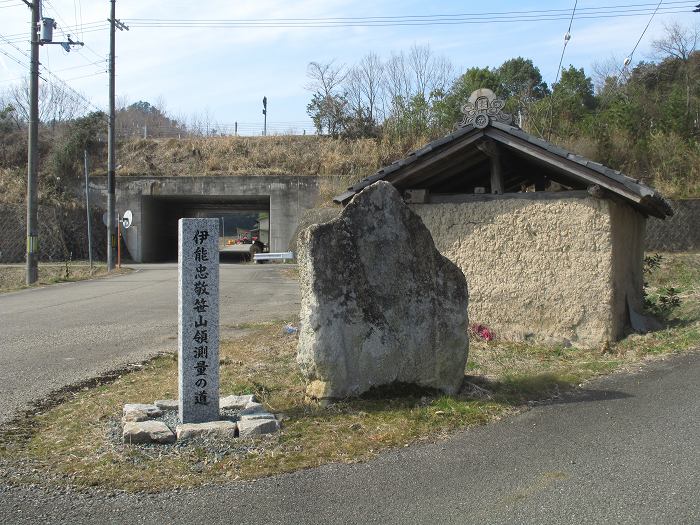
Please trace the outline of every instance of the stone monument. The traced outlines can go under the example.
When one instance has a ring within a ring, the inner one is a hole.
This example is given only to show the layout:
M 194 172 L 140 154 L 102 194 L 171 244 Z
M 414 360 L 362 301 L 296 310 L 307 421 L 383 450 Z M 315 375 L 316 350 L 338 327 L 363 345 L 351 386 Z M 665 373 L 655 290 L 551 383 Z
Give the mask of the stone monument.
M 325 223 L 311 226 L 300 234 L 298 255 L 301 293 L 301 323 L 297 360 L 308 382 L 307 393 L 312 398 L 327 400 L 357 395 L 373 387 L 397 382 L 412 383 L 453 394 L 458 391 L 464 377 L 468 349 L 467 282 L 461 270 L 437 251 L 430 233 L 417 215 L 403 201 L 397 190 L 389 182 L 379 181 L 358 193 L 337 218 Z
M 219 418 L 219 221 L 215 219 L 186 219 L 179 219 L 178 227 L 179 265 L 178 288 L 178 313 L 179 419 L 182 424 L 215 421 Z

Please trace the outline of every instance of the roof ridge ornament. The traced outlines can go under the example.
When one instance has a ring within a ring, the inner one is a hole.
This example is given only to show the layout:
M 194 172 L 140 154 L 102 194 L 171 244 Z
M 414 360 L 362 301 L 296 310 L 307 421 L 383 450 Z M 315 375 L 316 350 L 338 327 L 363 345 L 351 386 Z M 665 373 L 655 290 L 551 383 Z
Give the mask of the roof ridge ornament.
M 465 115 L 457 127 L 464 127 L 468 125 L 472 125 L 477 128 L 482 129 L 486 127 L 493 120 L 507 124 L 512 125 L 513 121 L 512 115 L 502 111 L 505 105 L 504 101 L 497 98 L 492 90 L 485 88 L 474 90 L 470 96 L 467 102 L 462 108 L 461 112 Z

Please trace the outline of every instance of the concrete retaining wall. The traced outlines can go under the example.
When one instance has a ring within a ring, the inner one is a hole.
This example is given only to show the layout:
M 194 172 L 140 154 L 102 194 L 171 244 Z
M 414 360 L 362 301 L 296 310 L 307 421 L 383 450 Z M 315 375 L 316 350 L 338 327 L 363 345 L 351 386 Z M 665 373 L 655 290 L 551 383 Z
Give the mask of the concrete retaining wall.
M 646 251 L 651 252 L 677 252 L 690 251 L 695 252 L 700 251 L 700 199 L 690 199 L 686 200 L 676 200 L 671 202 L 675 215 L 663 221 L 654 219 L 647 220 L 646 243 Z
M 627 321 L 626 300 L 637 310 L 642 306 L 642 255 L 644 218 L 626 205 L 592 198 L 585 192 L 567 192 L 567 198 L 555 197 L 550 194 L 520 194 L 517 199 L 506 196 L 490 196 L 459 204 L 431 204 L 411 205 L 431 231 L 438 249 L 463 269 L 470 287 L 469 315 L 471 323 L 483 323 L 493 328 L 497 334 L 506 339 L 572 343 L 583 346 L 592 346 L 622 337 Z

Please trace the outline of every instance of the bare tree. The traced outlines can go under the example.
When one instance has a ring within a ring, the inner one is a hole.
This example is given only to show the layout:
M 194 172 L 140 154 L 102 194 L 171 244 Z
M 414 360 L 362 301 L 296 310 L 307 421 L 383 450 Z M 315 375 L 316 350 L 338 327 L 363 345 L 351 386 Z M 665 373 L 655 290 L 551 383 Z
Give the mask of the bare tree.
M 445 58 L 434 54 L 428 45 L 413 45 L 408 56 L 408 60 L 414 80 L 413 88 L 414 94 L 420 94 L 427 100 L 433 91 L 440 91 L 444 92 L 454 79 L 454 69 L 452 64 Z
M 363 57 L 358 65 L 354 68 L 359 79 L 361 91 L 366 103 L 369 120 L 374 121 L 380 118 L 380 108 L 382 96 L 382 92 L 384 72 L 384 67 L 378 55 L 374 53 L 369 53 Z
M 621 65 L 624 62 L 614 55 L 612 55 L 607 58 L 594 61 L 592 65 L 592 72 L 591 77 L 593 81 L 594 89 L 596 94 L 600 94 L 611 85 L 611 79 L 614 79 L 616 84 L 621 80 Z
M 685 81 L 686 93 L 686 117 L 689 117 L 691 110 L 691 90 L 693 85 L 696 85 L 696 80 L 692 74 L 688 63 L 692 54 L 696 52 L 698 41 L 700 34 L 700 26 L 695 26 L 691 28 L 684 27 L 675 22 L 669 25 L 665 25 L 665 36 L 652 42 L 653 49 L 661 56 L 658 58 L 665 59 L 671 57 L 676 59 L 680 62 Z
M 307 75 L 309 82 L 305 85 L 306 89 L 312 92 L 312 100 L 307 106 L 307 112 L 314 122 L 317 132 L 322 134 L 325 129 L 329 135 L 336 136 L 342 132 L 348 111 L 346 94 L 342 92 L 341 88 L 349 73 L 344 65 L 336 66 L 332 61 L 327 63 L 311 62 L 307 68 Z
M 304 88 L 310 91 L 319 93 L 325 97 L 335 95 L 338 87 L 342 84 L 347 74 L 347 71 L 344 65 L 336 66 L 333 61 L 326 63 L 310 62 L 307 68 L 307 75 L 309 81 Z
M 359 116 L 374 124 L 382 117 L 383 109 L 383 75 L 384 67 L 378 55 L 370 53 L 361 59 L 359 63 L 348 70 L 343 85 L 343 89 L 353 115 Z
M 698 40 L 700 36 L 700 26 L 689 28 L 684 27 L 675 22 L 664 26 L 665 32 L 665 37 L 652 42 L 653 49 L 659 54 L 659 58 L 674 57 L 686 63 L 690 56 L 697 48 Z
M 401 100 L 405 101 L 411 97 L 412 91 L 408 64 L 405 56 L 403 52 L 396 54 L 394 52 L 384 65 L 384 86 L 386 95 L 389 99 L 389 105 L 392 109 Z
M 70 120 L 86 112 L 85 109 L 86 103 L 80 99 L 78 95 L 60 84 L 50 83 L 44 83 L 39 90 L 39 118 L 41 122 L 52 125 Z M 13 85 L 8 91 L 8 99 L 17 112 L 19 120 L 29 122 L 29 81 L 25 80 L 20 84 Z
M 356 115 L 361 114 L 364 110 L 365 106 L 364 91 L 361 71 L 357 65 L 348 70 L 343 86 L 349 106 L 351 112 Z

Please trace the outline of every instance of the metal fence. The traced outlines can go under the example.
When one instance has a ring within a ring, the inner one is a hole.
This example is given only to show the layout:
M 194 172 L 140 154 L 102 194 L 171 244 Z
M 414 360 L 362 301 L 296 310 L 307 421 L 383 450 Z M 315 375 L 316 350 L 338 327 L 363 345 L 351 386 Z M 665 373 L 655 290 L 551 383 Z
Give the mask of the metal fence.
M 89 247 L 86 208 L 77 206 L 63 207 L 40 204 L 38 212 L 39 236 L 39 260 L 43 262 L 75 260 L 87 260 L 89 256 Z M 26 245 L 26 206 L 18 204 L 0 204 L 0 263 L 20 263 L 25 261 Z M 92 255 L 94 261 L 106 261 L 106 228 L 102 225 L 102 211 L 95 208 L 91 210 L 92 240 Z

